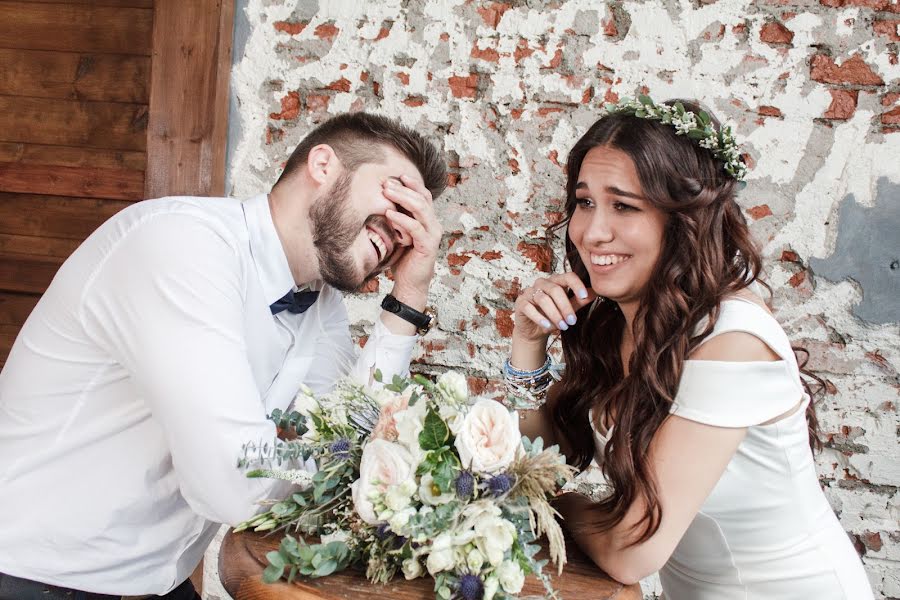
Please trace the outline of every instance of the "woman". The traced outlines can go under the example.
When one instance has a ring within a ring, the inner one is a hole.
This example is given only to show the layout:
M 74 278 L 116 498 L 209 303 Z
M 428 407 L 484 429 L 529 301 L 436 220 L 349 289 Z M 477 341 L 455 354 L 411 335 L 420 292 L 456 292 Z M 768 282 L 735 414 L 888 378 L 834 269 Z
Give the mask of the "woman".
M 580 546 L 602 569 L 629 584 L 659 570 L 666 600 L 869 599 L 873 596 L 860 561 L 819 487 L 811 447 L 819 441 L 809 393 L 786 335 L 755 292 L 762 264 L 734 195 L 745 170 L 731 134 L 691 101 L 654 105 L 648 97 L 606 106 L 603 117 L 577 142 L 568 159 L 565 248 L 572 271 L 539 279 L 517 298 L 512 352 L 504 371 L 510 390 L 530 399 L 534 409 L 547 393 L 548 403 L 523 415 L 523 433 L 559 443 L 571 462 L 584 469 L 595 458 L 611 485 L 612 493 L 597 503 L 577 493 L 560 497 L 557 506 Z M 553 384 L 546 342 L 557 333 L 561 338 L 566 368 L 561 380 Z

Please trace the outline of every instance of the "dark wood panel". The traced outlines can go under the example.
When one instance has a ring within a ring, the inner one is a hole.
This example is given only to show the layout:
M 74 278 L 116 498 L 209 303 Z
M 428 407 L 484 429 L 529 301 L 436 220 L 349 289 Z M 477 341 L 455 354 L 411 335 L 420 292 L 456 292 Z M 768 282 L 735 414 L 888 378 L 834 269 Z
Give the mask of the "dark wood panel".
M 143 199 L 144 171 L 117 169 L 105 169 L 90 167 L 68 167 L 0 162 L 0 192 L 26 193 L 126 200 L 138 200 Z
M 4 325 L 0 324 L 0 369 L 2 369 L 5 363 L 20 328 L 20 325 Z
M 227 129 L 228 89 L 231 63 L 232 26 L 234 5 L 230 0 L 196 0 L 192 2 L 177 0 L 156 0 L 154 9 L 153 60 L 148 138 L 148 160 L 145 197 L 182 194 L 201 195 L 220 195 L 224 193 L 225 153 Z
M 18 142 L 0 142 L 0 162 L 18 163 L 36 165 L 53 165 L 75 167 L 92 167 L 116 169 L 126 169 L 142 171 L 146 169 L 146 153 L 137 151 L 112 150 L 91 148 L 33 144 L 29 144 Z
M 146 130 L 148 113 L 146 105 L 119 103 L 89 102 L 0 96 L 0 141 L 52 145 L 74 146 L 141 151 L 146 150 L 147 140 Z
M 76 4 L 54 4 L 0 1 L 0 47 L 64 51 L 133 54 L 149 56 L 151 52 L 153 11 L 146 8 L 127 8 L 112 6 L 99 6 L 92 3 Z
M 104 6 L 122 7 L 149 8 L 153 8 L 153 0 L 17 0 L 21 3 L 40 4 L 60 4 L 81 5 Z
M 40 298 L 40 295 L 30 294 L 20 294 L 4 292 L 0 292 L 0 326 L 9 325 L 21 326 L 29 315 Z
M 132 203 L 124 201 L 80 198 L 71 198 L 22 194 L 0 193 L 0 234 L 83 240 L 101 224 L 114 214 Z
M 6 252 L 38 255 L 51 257 L 66 258 L 79 246 L 82 240 L 75 239 L 29 236 L 0 233 L 0 253 Z
M 64 262 L 61 258 L 16 254 L 0 253 L 0 290 L 38 294 L 45 291 L 59 267 Z
M 38 50 L 6 49 L 0 48 L 0 95 L 23 96 L 49 98 L 140 103 L 146 104 L 149 99 L 150 57 L 113 54 L 89 54 Z

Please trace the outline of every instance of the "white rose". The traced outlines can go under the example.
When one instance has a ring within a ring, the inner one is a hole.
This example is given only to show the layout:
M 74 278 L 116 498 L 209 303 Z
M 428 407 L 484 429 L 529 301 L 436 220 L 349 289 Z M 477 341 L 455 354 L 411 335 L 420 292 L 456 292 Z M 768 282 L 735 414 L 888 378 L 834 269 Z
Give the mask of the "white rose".
M 445 532 L 440 534 L 435 538 L 430 550 L 426 563 L 427 571 L 433 576 L 442 571 L 449 571 L 455 569 L 455 555 L 452 543 L 452 537 L 450 533 Z
M 451 432 L 456 435 L 463 425 L 465 415 L 457 404 L 447 404 L 442 404 L 438 410 L 440 416 L 448 426 Z
M 429 472 L 422 476 L 419 488 L 419 495 L 421 500 L 424 504 L 433 506 L 445 504 L 454 499 L 455 495 L 452 491 L 450 492 L 441 493 L 434 481 L 433 477 Z
M 386 490 L 384 497 L 384 502 L 385 506 L 393 511 L 399 511 L 407 507 L 410 503 L 410 498 L 411 494 L 406 492 L 406 486 L 400 485 L 392 485 Z
M 525 575 L 517 562 L 511 561 L 504 561 L 496 571 L 499 582 L 504 591 L 510 594 L 518 594 L 521 590 L 524 584 Z
M 408 580 L 416 579 L 424 575 L 424 570 L 417 558 L 410 558 L 402 561 L 402 570 L 405 578 Z
M 352 484 L 352 498 L 357 512 L 364 521 L 370 524 L 377 524 L 378 520 L 372 501 L 372 497 L 384 492 L 389 486 L 399 484 L 413 476 L 413 459 L 409 452 L 401 445 L 380 439 L 370 440 L 363 450 L 360 466 L 360 478 Z
M 307 385 L 301 384 L 300 388 L 295 397 L 292 404 L 292 410 L 296 411 L 303 415 L 308 417 L 313 412 L 318 411 L 320 407 L 319 403 L 311 389 Z
M 437 380 L 437 386 L 438 390 L 452 400 L 458 403 L 465 403 L 468 399 L 468 389 L 466 377 L 460 373 L 453 371 L 448 371 L 439 376 Z
M 466 415 L 462 426 L 457 434 L 455 444 L 464 467 L 480 473 L 495 473 L 503 470 L 511 464 L 521 446 L 518 418 L 515 413 L 511 413 L 498 402 L 486 398 L 475 403 Z

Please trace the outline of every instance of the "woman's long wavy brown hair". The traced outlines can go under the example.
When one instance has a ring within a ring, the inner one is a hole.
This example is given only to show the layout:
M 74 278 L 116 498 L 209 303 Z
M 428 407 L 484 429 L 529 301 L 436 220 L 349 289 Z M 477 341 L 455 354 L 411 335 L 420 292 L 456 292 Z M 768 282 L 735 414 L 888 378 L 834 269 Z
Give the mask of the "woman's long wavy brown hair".
M 583 159 L 591 149 L 603 145 L 626 153 L 635 165 L 645 199 L 668 215 L 662 250 L 653 273 L 642 292 L 640 305 L 633 323 L 634 348 L 629 361 L 629 375 L 625 377 L 619 349 L 626 320 L 614 302 L 600 301 L 582 308 L 577 315 L 579 326 L 560 333 L 566 369 L 562 380 L 551 389 L 549 406 L 554 425 L 572 445 L 571 463 L 585 469 L 594 457 L 595 446 L 590 413 L 601 422 L 614 419 L 615 425 L 605 449 L 601 467 L 614 492 L 595 505 L 596 527 L 606 531 L 621 522 L 635 499 L 642 499 L 646 507 L 635 544 L 650 538 L 660 526 L 661 508 L 648 455 L 651 441 L 668 415 L 677 391 L 685 360 L 716 324 L 721 301 L 758 281 L 763 263 L 735 198 L 737 182 L 724 171 L 722 163 L 686 136 L 676 135 L 673 126 L 620 113 L 604 116 L 574 145 L 567 162 L 566 218 L 551 230 L 566 227 L 576 207 L 575 191 Z M 589 274 L 567 232 L 565 237 L 566 259 L 582 281 L 589 281 Z M 811 446 L 818 447 L 817 423 L 812 401 L 807 410 Z M 703 109 L 692 101 L 681 101 L 685 108 L 696 113 Z M 707 326 L 697 335 L 697 326 L 709 316 Z

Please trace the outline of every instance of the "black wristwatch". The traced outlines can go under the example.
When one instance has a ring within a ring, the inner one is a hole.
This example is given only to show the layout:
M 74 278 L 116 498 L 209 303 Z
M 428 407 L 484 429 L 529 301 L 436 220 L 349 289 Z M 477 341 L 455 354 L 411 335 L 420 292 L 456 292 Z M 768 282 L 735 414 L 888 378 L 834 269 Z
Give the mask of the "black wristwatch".
M 426 308 L 424 312 L 418 311 L 396 299 L 393 295 L 389 294 L 384 297 L 381 304 L 381 308 L 396 315 L 402 319 L 412 324 L 416 327 L 416 332 L 420 335 L 425 335 L 433 326 L 435 320 L 433 310 Z

